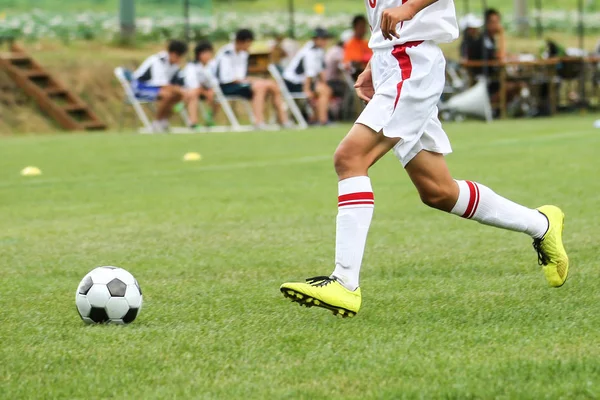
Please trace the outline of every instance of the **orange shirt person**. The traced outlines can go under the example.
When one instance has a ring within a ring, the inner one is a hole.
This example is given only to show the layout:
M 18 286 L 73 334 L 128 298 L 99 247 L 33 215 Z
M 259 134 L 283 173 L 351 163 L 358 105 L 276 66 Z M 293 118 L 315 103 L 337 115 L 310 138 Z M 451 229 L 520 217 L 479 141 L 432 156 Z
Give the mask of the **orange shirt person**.
M 372 54 L 372 50 L 368 47 L 368 42 L 365 38 L 367 31 L 367 22 L 365 16 L 359 15 L 352 20 L 352 26 L 354 33 L 353 37 L 347 41 L 344 47 L 344 64 L 348 64 L 353 63 L 363 67 L 362 71 L 371 58 Z

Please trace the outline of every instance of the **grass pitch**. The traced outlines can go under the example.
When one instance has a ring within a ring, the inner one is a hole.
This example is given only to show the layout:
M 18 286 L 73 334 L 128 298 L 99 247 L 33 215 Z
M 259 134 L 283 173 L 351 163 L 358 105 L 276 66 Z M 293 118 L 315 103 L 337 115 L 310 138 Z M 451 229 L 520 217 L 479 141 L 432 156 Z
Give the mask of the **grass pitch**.
M 599 132 L 591 128 L 593 116 L 542 120 L 447 125 L 456 152 L 447 159 L 456 177 L 478 180 L 511 199 L 533 207 L 549 202 L 562 206 L 567 215 L 565 236 L 572 263 L 570 279 L 562 289 L 548 289 L 528 237 L 487 227 L 425 208 L 396 160 L 388 155 L 372 171 L 377 203 L 362 274 L 363 308 L 356 318 L 344 321 L 323 310 L 300 308 L 283 299 L 278 288 L 282 282 L 331 272 L 332 267 L 337 189 L 330 156 L 348 127 L 294 132 L 181 136 L 95 135 L 15 137 L 0 140 L 0 398 L 118 398 L 141 399 L 192 398 L 236 399 L 439 398 L 600 398 L 600 301 L 598 262 L 600 225 Z M 74 292 L 81 277 L 97 265 L 120 265 L 134 274 L 144 289 L 145 305 L 138 320 L 128 327 L 83 325 L 75 311 Z M 44 176 L 23 178 L 18 172 L 29 164 L 42 168 Z M 180 157 L 191 150 L 203 154 L 202 162 L 184 163 Z

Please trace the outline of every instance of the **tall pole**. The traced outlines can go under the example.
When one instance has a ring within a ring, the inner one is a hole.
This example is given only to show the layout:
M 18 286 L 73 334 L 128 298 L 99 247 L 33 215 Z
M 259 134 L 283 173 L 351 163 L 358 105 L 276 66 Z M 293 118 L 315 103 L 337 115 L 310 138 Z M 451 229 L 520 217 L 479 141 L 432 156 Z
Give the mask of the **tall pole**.
M 185 26 L 184 31 L 185 41 L 189 43 L 191 38 L 190 31 L 190 0 L 184 0 L 184 22 Z
M 120 7 L 119 14 L 120 22 L 121 40 L 125 43 L 130 42 L 134 38 L 136 29 L 135 22 L 135 4 L 134 0 L 120 0 Z
M 543 35 L 542 14 L 542 0 L 536 0 L 536 8 L 537 12 L 536 23 L 536 31 L 538 39 L 542 39 Z
M 584 1 L 582 0 L 578 0 L 578 28 L 579 44 L 579 48 L 583 50 L 584 48 L 584 36 L 585 32 L 584 21 Z
M 527 0 L 514 0 L 515 20 L 518 34 L 521 36 L 526 36 L 529 32 L 529 22 L 527 13 L 528 9 L 527 4 Z
M 579 15 L 578 26 L 579 43 L 579 47 L 583 52 L 585 43 L 584 42 L 585 27 L 584 26 L 584 0 L 578 0 L 578 11 Z M 586 65 L 583 57 L 582 57 L 580 77 L 580 100 L 582 109 L 587 105 L 586 92 Z
M 295 38 L 295 19 L 294 15 L 295 13 L 294 4 L 294 0 L 288 0 L 289 16 L 289 37 L 291 38 Z

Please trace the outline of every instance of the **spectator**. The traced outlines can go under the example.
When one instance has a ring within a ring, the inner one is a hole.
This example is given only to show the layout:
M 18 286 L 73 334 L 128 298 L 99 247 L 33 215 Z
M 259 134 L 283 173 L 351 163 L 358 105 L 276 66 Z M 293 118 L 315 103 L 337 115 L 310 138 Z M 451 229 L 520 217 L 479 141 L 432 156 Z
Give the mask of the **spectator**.
M 281 69 L 283 62 L 287 59 L 288 55 L 286 51 L 283 47 L 283 43 L 284 39 L 283 35 L 279 34 L 275 34 L 274 40 L 271 44 L 270 49 L 271 47 L 270 58 L 270 63 L 275 65 Z
M 325 54 L 325 79 L 328 85 L 332 88 L 334 97 L 343 97 L 347 89 L 347 85 L 342 74 L 343 73 L 342 68 L 344 68 L 344 45 L 353 35 L 353 31 L 350 31 L 350 37 L 346 32 L 342 33 L 340 39 L 335 46 L 330 47 Z
M 247 75 L 249 55 L 248 51 L 254 39 L 254 33 L 247 29 L 242 29 L 237 32 L 234 42 L 224 46 L 218 52 L 213 67 L 213 72 L 220 84 L 222 90 L 225 95 L 233 95 L 251 99 L 254 117 L 254 122 L 257 128 L 262 128 L 266 127 L 264 114 L 266 98 L 270 96 L 272 102 L 278 113 L 280 123 L 285 126 L 289 125 L 287 114 L 283 104 L 280 91 L 276 83 L 272 80 L 249 77 Z
M 204 100 L 211 105 L 211 110 L 205 116 L 205 121 L 207 126 L 214 125 L 213 118 L 216 113 L 218 105 L 215 98 L 215 94 L 212 88 L 213 84 L 212 77 L 209 64 L 214 56 L 214 49 L 212 44 L 206 40 L 197 44 L 194 50 L 194 61 L 188 64 L 183 71 L 183 79 L 185 88 L 190 92 L 190 100 L 187 105 L 190 122 L 193 128 L 198 127 L 198 100 Z
M 468 14 L 462 18 L 460 25 L 463 32 L 463 39 L 460 46 L 460 57 L 461 61 L 466 61 L 469 57 L 469 49 L 472 48 L 474 42 L 478 40 L 481 34 L 480 29 L 483 25 L 483 20 L 472 14 Z
M 328 116 L 329 102 L 332 96 L 332 91 L 325 81 L 324 70 L 325 65 L 324 52 L 330 35 L 325 29 L 317 28 L 313 34 L 313 38 L 299 51 L 286 68 L 283 75 L 286 85 L 290 92 L 304 92 L 312 105 L 314 105 L 314 109 L 318 122 L 324 125 L 328 123 Z
M 151 56 L 144 61 L 138 69 L 134 72 L 132 86 L 136 96 L 151 101 L 159 100 L 157 110 L 156 119 L 153 123 L 153 130 L 156 132 L 163 132 L 167 131 L 169 126 L 168 121 L 174 106 L 183 99 L 187 99 L 185 90 L 175 84 L 180 70 L 180 64 L 183 60 L 188 50 L 187 44 L 181 41 L 174 40 L 169 43 L 167 50 L 163 51 Z
M 471 45 L 467 52 L 469 60 L 477 60 L 504 61 L 506 58 L 506 45 L 505 36 L 500 13 L 494 9 L 488 9 L 485 13 L 485 28 L 483 33 L 477 40 L 470 42 Z
M 352 23 L 353 37 L 345 43 L 344 50 L 345 48 L 344 61 L 345 64 L 351 64 L 354 69 L 359 73 L 362 72 L 368 63 L 372 55 L 372 51 L 369 47 L 368 42 L 365 38 L 368 24 L 366 18 L 360 14 L 354 17 Z

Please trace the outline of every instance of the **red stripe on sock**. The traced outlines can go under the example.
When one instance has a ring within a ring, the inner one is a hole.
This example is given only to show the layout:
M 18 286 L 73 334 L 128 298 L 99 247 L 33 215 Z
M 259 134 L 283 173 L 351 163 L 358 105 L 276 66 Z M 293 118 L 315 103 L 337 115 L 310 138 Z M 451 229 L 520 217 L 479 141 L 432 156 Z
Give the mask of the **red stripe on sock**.
M 339 203 L 347 201 L 356 200 L 374 200 L 374 196 L 373 192 L 359 192 L 355 193 L 352 193 L 338 196 L 338 201 Z
M 470 181 L 466 181 L 467 184 L 469 188 L 470 194 L 469 202 L 467 208 L 465 212 L 462 216 L 464 218 L 469 218 L 473 210 L 473 209 L 475 202 L 476 190 L 474 184 Z
M 359 205 L 373 205 L 374 207 L 374 201 L 353 201 L 351 202 L 342 202 L 338 203 L 338 207 L 350 206 Z
M 472 212 L 468 218 L 471 219 L 475 214 L 478 208 L 478 206 L 480 202 L 480 191 L 478 186 L 476 183 L 472 182 L 475 188 L 476 192 L 476 199 Z

